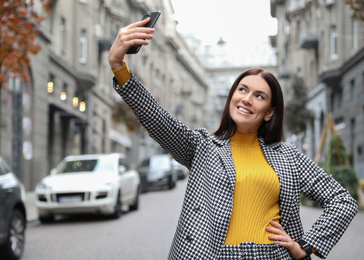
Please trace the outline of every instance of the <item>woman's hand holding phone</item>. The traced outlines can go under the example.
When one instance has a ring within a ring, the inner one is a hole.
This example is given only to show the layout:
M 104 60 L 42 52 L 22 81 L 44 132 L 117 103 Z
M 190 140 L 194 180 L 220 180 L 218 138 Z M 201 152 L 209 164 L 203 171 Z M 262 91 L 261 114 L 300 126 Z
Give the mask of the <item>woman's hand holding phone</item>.
M 152 33 L 154 33 L 155 29 L 146 27 L 142 27 L 149 22 L 150 18 L 145 19 L 131 24 L 119 30 L 118 34 L 113 44 L 110 49 L 109 54 L 109 63 L 112 69 L 115 70 L 120 68 L 124 66 L 123 60 L 125 55 L 132 46 L 137 45 L 148 45 L 147 40 L 153 39 Z

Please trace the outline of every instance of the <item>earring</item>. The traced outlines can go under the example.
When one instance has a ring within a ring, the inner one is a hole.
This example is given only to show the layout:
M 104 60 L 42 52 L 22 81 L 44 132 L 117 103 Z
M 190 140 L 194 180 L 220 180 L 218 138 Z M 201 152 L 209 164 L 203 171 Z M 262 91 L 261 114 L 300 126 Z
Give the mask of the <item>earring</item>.
M 266 121 L 269 121 L 271 118 L 270 117 L 266 117 Z

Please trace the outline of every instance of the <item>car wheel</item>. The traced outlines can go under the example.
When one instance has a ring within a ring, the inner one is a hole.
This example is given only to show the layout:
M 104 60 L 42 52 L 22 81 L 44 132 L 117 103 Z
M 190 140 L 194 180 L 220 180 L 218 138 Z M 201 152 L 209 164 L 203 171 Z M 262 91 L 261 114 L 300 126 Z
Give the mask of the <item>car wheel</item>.
M 121 200 L 120 191 L 119 191 L 117 196 L 115 204 L 114 213 L 112 215 L 113 218 L 117 219 L 121 217 L 122 213 L 122 204 Z
M 7 243 L 2 246 L 1 246 L 0 250 L 4 257 L 4 258 L 1 259 L 20 259 L 23 253 L 25 240 L 25 227 L 26 225 L 25 218 L 24 214 L 20 211 L 16 209 L 12 212 L 8 234 Z
M 39 219 L 41 223 L 50 223 L 54 221 L 54 215 L 48 215 L 46 216 L 39 216 Z
M 172 176 L 171 175 L 169 182 L 168 188 L 169 190 L 173 189 L 176 185 L 175 181 L 174 181 Z
M 133 204 L 129 206 L 129 210 L 133 211 L 134 210 L 138 210 L 139 204 L 139 198 L 140 190 L 140 186 L 138 186 L 137 190 L 136 194 L 137 192 L 135 200 Z

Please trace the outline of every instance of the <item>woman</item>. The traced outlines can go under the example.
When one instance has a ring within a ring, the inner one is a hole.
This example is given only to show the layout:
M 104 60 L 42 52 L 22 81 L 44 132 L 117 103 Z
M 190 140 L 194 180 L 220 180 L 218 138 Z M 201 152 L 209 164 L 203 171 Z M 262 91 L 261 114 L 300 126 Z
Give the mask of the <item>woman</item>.
M 291 145 L 283 142 L 283 98 L 280 85 L 273 75 L 258 68 L 247 70 L 237 78 L 230 91 L 219 129 L 213 134 L 208 133 L 206 129 L 191 130 L 161 107 L 130 71 L 123 60 L 128 49 L 135 44 L 147 45 L 155 29 L 141 27 L 150 20 L 146 19 L 121 29 L 110 51 L 109 61 L 115 76 L 114 88 L 131 108 L 152 137 L 178 161 L 190 170 L 190 174 L 180 217 L 169 255 L 169 259 L 308 259 L 313 251 L 320 257 L 325 258 L 344 232 L 357 211 L 357 204 L 345 189 L 307 157 Z M 299 214 L 301 192 L 321 205 L 325 210 L 308 232 L 304 233 Z

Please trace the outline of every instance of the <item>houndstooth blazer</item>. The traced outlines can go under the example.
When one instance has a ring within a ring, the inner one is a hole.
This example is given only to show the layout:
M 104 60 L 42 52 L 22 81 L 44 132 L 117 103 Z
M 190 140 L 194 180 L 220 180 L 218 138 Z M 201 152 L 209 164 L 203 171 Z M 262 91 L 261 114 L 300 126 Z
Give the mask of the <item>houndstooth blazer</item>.
M 179 162 L 187 167 L 190 172 L 181 213 L 169 254 L 169 259 L 218 259 L 221 247 L 224 243 L 232 210 L 235 181 L 235 169 L 229 140 L 219 140 L 204 129 L 191 130 L 160 106 L 134 75 L 122 88 L 115 79 L 113 86 L 123 99 L 133 110 L 135 114 L 151 136 Z M 325 258 L 344 232 L 357 211 L 357 203 L 345 189 L 307 157 L 290 144 L 282 142 L 267 145 L 260 138 L 260 144 L 267 161 L 277 174 L 280 182 L 280 222 L 285 231 L 295 240 L 303 239 L 316 249 L 316 255 Z M 301 191 L 311 199 L 318 202 L 324 209 L 323 214 L 316 221 L 308 232 L 304 234 L 300 216 L 300 195 Z M 279 248 L 284 251 L 284 247 Z

